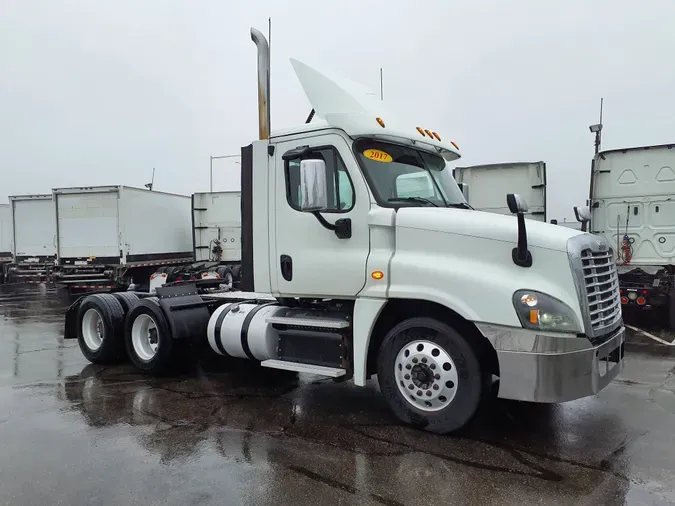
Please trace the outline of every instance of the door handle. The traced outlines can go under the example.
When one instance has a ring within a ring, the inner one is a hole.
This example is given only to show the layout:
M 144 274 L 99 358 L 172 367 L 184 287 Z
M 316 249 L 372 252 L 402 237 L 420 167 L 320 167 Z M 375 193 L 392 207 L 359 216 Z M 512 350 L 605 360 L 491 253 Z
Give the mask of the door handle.
M 281 273 L 283 277 L 286 281 L 291 281 L 293 272 L 292 265 L 292 258 L 288 255 L 284 254 L 280 256 L 280 265 Z

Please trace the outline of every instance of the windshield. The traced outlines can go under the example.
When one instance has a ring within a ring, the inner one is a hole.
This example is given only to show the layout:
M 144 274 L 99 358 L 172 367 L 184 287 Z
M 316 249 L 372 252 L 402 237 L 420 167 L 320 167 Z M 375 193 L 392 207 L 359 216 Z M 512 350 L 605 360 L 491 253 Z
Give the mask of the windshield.
M 465 199 L 444 159 L 440 156 L 416 149 L 369 139 L 362 139 L 355 142 L 354 146 L 356 155 L 374 194 L 379 203 L 390 206 L 411 205 L 415 206 L 468 207 Z

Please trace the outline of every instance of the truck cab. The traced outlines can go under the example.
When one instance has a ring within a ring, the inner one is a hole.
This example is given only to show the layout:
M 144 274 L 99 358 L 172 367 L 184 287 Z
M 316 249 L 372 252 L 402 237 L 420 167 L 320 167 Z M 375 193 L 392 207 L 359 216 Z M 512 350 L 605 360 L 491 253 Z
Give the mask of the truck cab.
M 261 33 L 252 29 L 252 37 L 258 46 L 259 139 L 242 148 L 241 207 L 242 217 L 241 292 L 200 292 L 199 285 L 168 284 L 127 309 L 121 338 L 106 311 L 112 300 L 91 296 L 69 311 L 76 319 L 81 349 L 91 361 L 102 361 L 99 342 L 109 346 L 122 339 L 133 365 L 150 373 L 166 373 L 180 356 L 181 343 L 204 336 L 213 351 L 220 355 L 256 361 L 265 367 L 317 374 L 363 386 L 374 375 L 392 412 L 403 422 L 433 432 L 446 433 L 459 429 L 471 420 L 481 401 L 496 391 L 498 397 L 536 402 L 561 402 L 592 395 L 606 386 L 622 369 L 624 334 L 615 267 L 607 241 L 592 235 L 523 218 L 528 207 L 519 195 L 503 195 L 514 217 L 472 210 L 453 177 L 451 165 L 460 158 L 459 147 L 444 134 L 426 125 L 403 122 L 374 95 L 348 81 L 328 75 L 293 59 L 291 63 L 319 120 L 295 128 L 269 132 L 269 58 L 267 42 Z M 111 325 L 94 326 L 99 317 Z

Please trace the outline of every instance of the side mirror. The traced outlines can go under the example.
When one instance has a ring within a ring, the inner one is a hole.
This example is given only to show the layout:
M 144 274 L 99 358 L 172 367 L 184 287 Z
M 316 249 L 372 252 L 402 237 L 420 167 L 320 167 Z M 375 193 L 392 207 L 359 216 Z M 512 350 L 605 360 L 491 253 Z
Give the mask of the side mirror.
M 591 218 L 591 214 L 590 210 L 588 206 L 581 206 L 579 207 L 575 206 L 574 211 L 577 221 L 584 223 L 589 222 Z
M 305 212 L 320 212 L 325 211 L 328 207 L 328 198 L 326 168 L 324 160 L 309 160 L 302 160 L 300 163 L 300 181 L 301 203 L 301 210 Z
M 533 261 L 532 256 L 528 249 L 526 227 L 524 214 L 528 209 L 524 198 L 517 194 L 507 194 L 507 204 L 511 213 L 516 214 L 517 218 L 518 230 L 517 247 L 512 249 L 512 259 L 515 264 L 522 267 L 530 267 Z
M 549 224 L 558 225 L 558 220 L 556 219 L 551 219 Z
M 588 224 L 591 219 L 591 212 L 589 206 L 581 206 L 579 207 L 575 206 L 574 211 L 577 221 L 581 222 L 581 230 L 585 233 L 587 230 Z
M 509 209 L 511 213 L 515 214 L 519 214 L 527 212 L 528 208 L 527 204 L 524 198 L 517 194 L 507 194 L 507 204 Z

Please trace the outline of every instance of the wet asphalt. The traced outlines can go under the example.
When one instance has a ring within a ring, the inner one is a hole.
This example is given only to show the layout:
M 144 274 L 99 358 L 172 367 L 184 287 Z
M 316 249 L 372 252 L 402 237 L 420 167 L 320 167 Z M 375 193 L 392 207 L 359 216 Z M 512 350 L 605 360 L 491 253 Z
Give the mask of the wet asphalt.
M 387 409 L 374 380 L 367 388 L 245 366 L 222 372 L 222 364 L 206 364 L 197 371 L 177 378 L 158 379 L 141 376 L 127 365 L 104 367 L 91 365 L 81 356 L 76 342 L 62 339 L 63 315 L 67 302 L 50 289 L 4 287 L 0 292 L 0 504 L 221 505 L 235 504 L 268 505 L 326 504 L 393 505 L 618 504 L 675 504 L 675 358 L 630 351 L 621 377 L 597 396 L 556 406 L 498 401 L 485 408 L 469 428 L 453 436 L 432 435 L 399 425 Z

